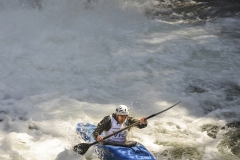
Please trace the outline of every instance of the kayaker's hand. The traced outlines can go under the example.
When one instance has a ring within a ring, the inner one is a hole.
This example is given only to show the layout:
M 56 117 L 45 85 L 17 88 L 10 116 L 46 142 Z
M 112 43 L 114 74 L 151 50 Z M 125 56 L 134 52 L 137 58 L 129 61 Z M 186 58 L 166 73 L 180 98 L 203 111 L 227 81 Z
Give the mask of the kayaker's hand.
M 141 118 L 140 120 L 140 124 L 146 124 L 147 122 L 148 121 L 144 119 L 146 118 Z
M 99 134 L 97 137 L 97 141 L 100 142 L 104 141 L 103 140 L 103 139 Z

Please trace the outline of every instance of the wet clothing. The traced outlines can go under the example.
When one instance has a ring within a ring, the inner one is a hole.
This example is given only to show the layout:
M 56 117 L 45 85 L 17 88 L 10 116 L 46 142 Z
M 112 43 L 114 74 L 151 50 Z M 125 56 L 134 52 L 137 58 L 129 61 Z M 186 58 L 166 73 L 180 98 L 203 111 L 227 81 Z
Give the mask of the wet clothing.
M 127 117 L 125 120 L 122 124 L 119 124 L 116 120 L 112 115 L 110 115 L 111 121 L 110 119 L 111 123 L 111 126 L 110 130 L 106 131 L 103 131 L 104 135 L 103 133 L 104 137 L 105 137 L 120 130 L 121 129 L 125 128 L 126 126 Z M 128 134 L 128 130 L 125 130 L 121 132 L 114 135 L 110 137 L 105 140 L 106 141 L 117 143 L 125 143 L 126 141 L 126 139 Z
M 98 123 L 97 127 L 92 134 L 92 135 L 95 140 L 97 140 L 97 136 L 102 134 L 100 133 L 104 132 L 107 135 L 111 134 L 109 132 L 109 131 L 114 130 L 115 126 L 117 129 L 115 131 L 119 130 L 119 125 L 121 124 L 115 124 L 113 123 L 117 123 L 117 118 L 115 113 L 112 113 L 114 114 L 105 117 Z M 128 116 L 125 121 L 121 126 L 120 129 L 124 128 L 130 125 L 139 121 L 140 120 Z M 147 123 L 143 124 L 138 123 L 135 127 L 141 128 L 145 128 L 147 125 Z M 117 134 L 124 136 L 127 136 L 127 132 L 131 129 L 129 127 L 128 131 L 123 131 Z M 121 141 L 124 139 L 120 138 L 119 137 L 119 141 Z M 107 140 L 110 139 L 111 141 L 111 138 L 110 136 Z M 114 140 L 114 136 L 117 137 L 114 135 L 112 140 Z

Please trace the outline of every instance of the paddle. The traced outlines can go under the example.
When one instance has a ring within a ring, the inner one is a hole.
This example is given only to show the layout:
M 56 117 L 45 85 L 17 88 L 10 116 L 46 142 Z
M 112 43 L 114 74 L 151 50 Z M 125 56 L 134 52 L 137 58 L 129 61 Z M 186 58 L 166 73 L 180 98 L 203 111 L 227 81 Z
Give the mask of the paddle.
M 82 155 L 84 155 L 91 146 L 96 144 L 100 142 L 96 141 L 92 143 L 81 143 L 74 146 L 74 151 Z M 137 122 L 132 124 L 124 128 L 119 130 L 119 131 L 113 133 L 103 138 L 103 140 L 104 140 L 110 137 L 123 131 L 138 124 L 139 122 L 139 121 Z M 144 119 L 146 120 L 158 115 L 159 114 L 160 114 L 172 108 L 181 102 L 181 101 L 168 108 L 164 110 L 157 113 L 151 115 Z

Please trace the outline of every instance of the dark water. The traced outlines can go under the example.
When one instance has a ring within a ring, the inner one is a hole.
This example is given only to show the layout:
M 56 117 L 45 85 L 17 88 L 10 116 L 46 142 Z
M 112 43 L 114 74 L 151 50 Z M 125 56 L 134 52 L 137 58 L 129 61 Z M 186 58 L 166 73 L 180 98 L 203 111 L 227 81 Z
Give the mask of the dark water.
M 211 21 L 221 17 L 224 17 L 239 16 L 240 8 L 240 1 L 238 0 L 197 0 L 193 1 L 185 0 L 169 0 L 171 1 L 163 0 L 157 0 L 152 6 L 152 8 L 150 8 L 146 11 L 146 15 L 152 18 L 156 18 L 163 19 L 167 21 L 177 21 L 181 20 L 187 22 L 188 22 Z

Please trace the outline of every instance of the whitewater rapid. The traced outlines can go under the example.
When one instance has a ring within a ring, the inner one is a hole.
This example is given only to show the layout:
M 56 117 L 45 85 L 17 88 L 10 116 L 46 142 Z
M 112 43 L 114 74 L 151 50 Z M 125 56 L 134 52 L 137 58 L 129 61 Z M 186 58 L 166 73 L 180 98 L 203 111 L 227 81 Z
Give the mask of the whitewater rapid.
M 182 20 L 172 21 L 167 21 L 160 18 L 153 19 L 146 16 L 146 9 L 152 6 L 153 1 L 102 0 L 97 1 L 63 0 L 43 0 L 41 10 L 32 7 L 26 2 L 1 0 L 0 5 L 0 119 L 0 159 L 9 160 L 49 160 L 98 159 L 93 146 L 83 157 L 71 151 L 72 147 L 81 142 L 75 131 L 78 122 L 97 124 L 103 117 L 112 113 L 117 105 L 122 104 L 129 106 L 131 115 L 138 118 L 144 117 L 160 111 L 182 100 L 179 105 L 159 116 L 149 120 L 147 128 L 142 130 L 134 129 L 130 138 L 140 142 L 152 152 L 157 159 L 201 159 L 208 160 L 219 159 L 240 160 L 239 151 L 232 151 L 228 143 L 230 139 L 225 135 L 229 130 L 220 129 L 232 122 L 239 121 L 240 115 L 240 62 L 239 49 L 240 19 L 239 15 L 219 18 L 213 21 L 207 21 L 196 23 L 190 23 Z M 234 129 L 232 133 L 238 133 Z

